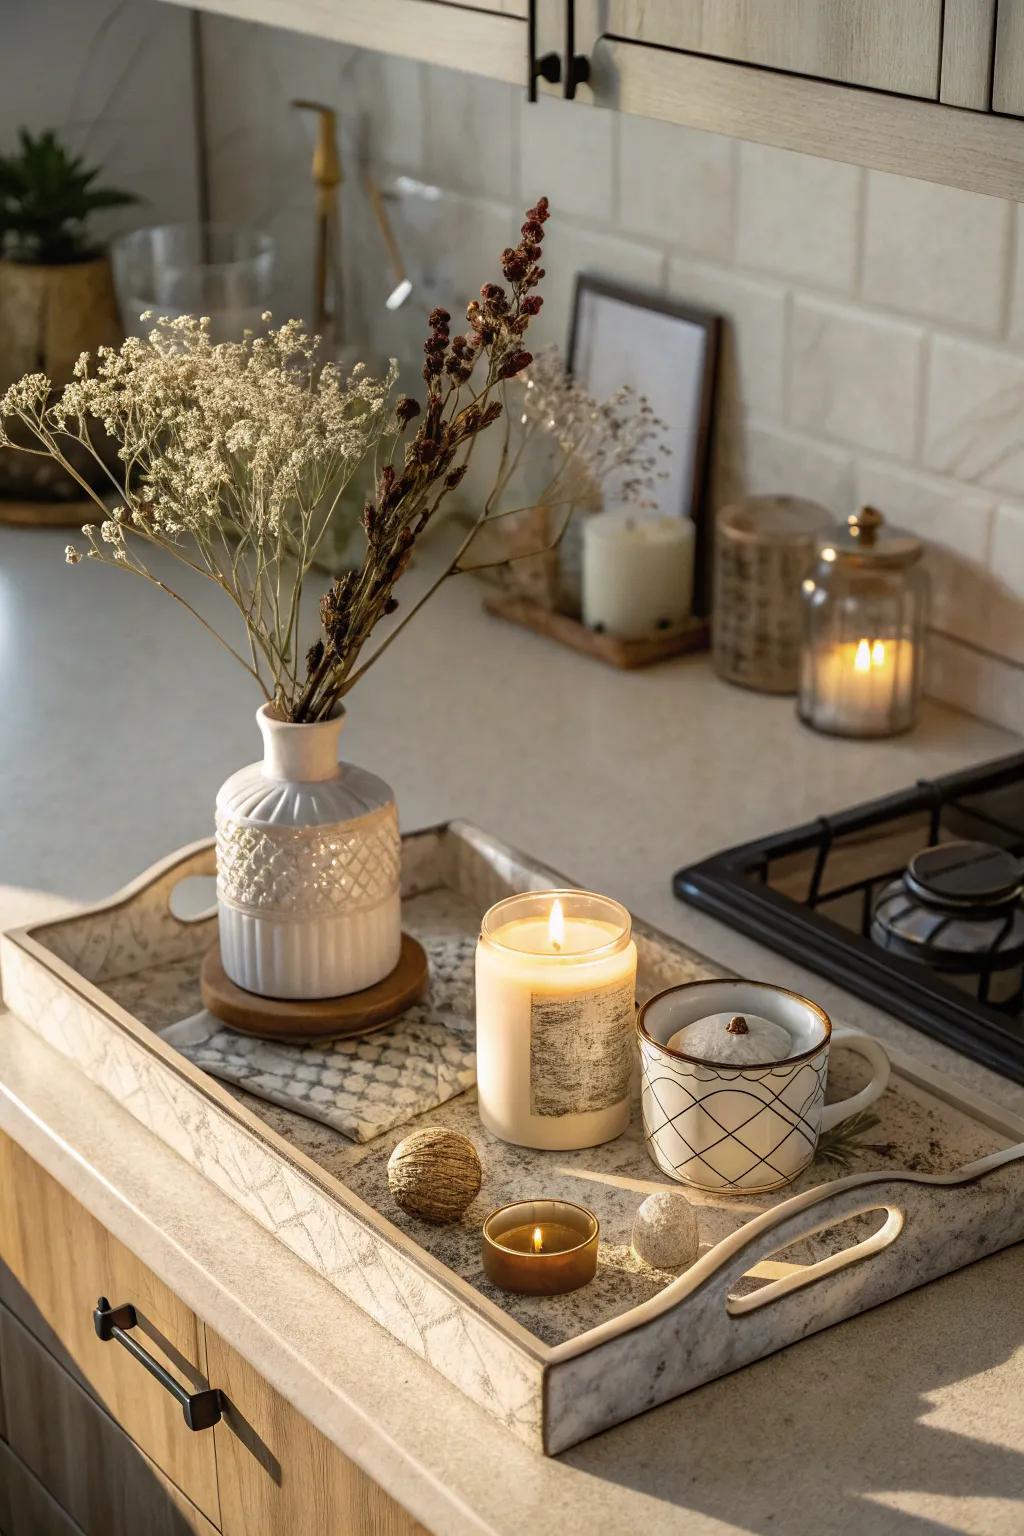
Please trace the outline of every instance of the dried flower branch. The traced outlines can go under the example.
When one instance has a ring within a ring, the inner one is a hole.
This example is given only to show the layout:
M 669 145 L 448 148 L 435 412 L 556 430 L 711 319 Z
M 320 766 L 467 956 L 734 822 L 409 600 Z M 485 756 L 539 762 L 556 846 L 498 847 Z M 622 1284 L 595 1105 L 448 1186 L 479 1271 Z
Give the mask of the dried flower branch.
M 628 386 L 622 386 L 608 399 L 601 402 L 580 385 L 566 369 L 557 346 L 543 350 L 522 375 L 524 428 L 535 422 L 561 446 L 568 467 L 586 478 L 593 487 L 613 487 L 616 497 L 640 510 L 657 505 L 657 482 L 667 477 L 662 462 L 672 453 L 665 440 L 667 426 L 656 415 L 648 400 Z
M 509 416 L 496 483 L 456 556 L 372 655 L 359 659 L 377 623 L 399 606 L 393 592 L 421 535 L 464 475 L 476 439 L 502 415 L 507 385 L 534 362 L 522 339 L 543 301 L 535 291 L 544 274 L 540 260 L 549 203 L 543 198 L 527 212 L 519 243 L 501 254 L 505 285 L 487 281 L 467 309 L 467 330 L 452 336 L 449 312 L 434 309 L 424 350 L 424 402 L 406 396 L 391 404 L 396 367 L 376 381 L 359 364 L 346 379 L 333 364 L 319 365 L 318 344 L 297 321 L 236 344 L 212 344 L 206 319 L 159 320 L 147 340 L 128 338 L 119 350 L 100 349 L 94 371 L 84 353 L 69 386 L 52 402 L 50 381 L 40 374 L 26 376 L 0 399 L 0 444 L 52 457 L 73 477 L 102 513 L 102 522 L 84 527 L 86 557 L 140 575 L 187 609 L 231 652 L 288 720 L 302 722 L 326 718 L 443 581 L 458 572 L 474 535 L 494 514 L 512 468 Z M 302 586 L 343 490 L 360 463 L 370 454 L 383 458 L 373 497 L 363 508 L 366 549 L 360 568 L 336 579 L 320 601 L 322 636 L 305 649 L 300 642 Z M 167 552 L 230 598 L 245 629 L 248 658 L 149 566 L 151 547 Z M 71 465 L 61 444 L 78 442 L 103 464 L 90 435 L 90 421 L 119 443 L 120 474 L 106 472 L 116 501 L 112 511 Z M 11 441 L 1 424 L 11 417 L 27 430 L 32 447 Z M 67 563 L 78 564 L 83 552 L 68 545 Z

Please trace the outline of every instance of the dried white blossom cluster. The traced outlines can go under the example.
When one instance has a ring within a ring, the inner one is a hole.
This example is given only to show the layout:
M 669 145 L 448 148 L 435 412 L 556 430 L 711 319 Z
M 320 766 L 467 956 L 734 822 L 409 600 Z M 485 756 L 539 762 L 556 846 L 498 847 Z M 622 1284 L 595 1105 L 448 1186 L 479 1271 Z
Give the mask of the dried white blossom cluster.
M 18 423 L 23 433 L 12 446 L 53 457 L 76 479 L 104 515 L 101 523 L 83 526 L 87 557 L 129 568 L 191 607 L 148 569 L 147 546 L 158 546 L 220 588 L 236 604 L 251 650 L 248 662 L 215 630 L 228 649 L 257 677 L 268 696 L 288 701 L 299 687 L 300 587 L 344 488 L 362 460 L 398 429 L 390 397 L 398 371 L 394 361 L 382 380 L 370 377 L 359 363 L 346 378 L 334 364 L 317 365 L 317 343 L 296 320 L 238 343 L 212 343 L 207 320 L 185 316 L 156 322 L 147 339 L 130 337 L 118 349 L 100 348 L 92 372 L 88 353 L 79 358 L 72 380 L 55 399 L 45 375 L 29 374 L 0 397 L 0 445 L 11 442 L 2 422 Z M 70 440 L 85 446 L 108 474 L 110 490 L 102 500 L 68 461 L 63 446 Z M 118 444 L 119 473 L 112 473 L 99 448 L 99 428 Z M 64 553 L 68 564 L 78 564 L 84 553 L 70 544 Z
M 556 441 L 584 479 L 594 487 L 613 487 L 617 498 L 640 509 L 656 504 L 657 481 L 666 477 L 662 462 L 672 451 L 665 442 L 666 426 L 655 414 L 648 400 L 626 385 L 601 402 L 580 385 L 567 370 L 557 346 L 539 352 L 519 380 L 523 389 L 523 426 L 534 422 Z
M 72 380 L 55 400 L 43 374 L 28 375 L 0 397 L 0 444 L 56 460 L 95 505 L 102 521 L 83 527 L 86 558 L 141 576 L 192 614 L 239 662 L 284 718 L 301 724 L 327 718 L 447 578 L 481 567 L 469 552 L 483 526 L 528 509 L 500 504 L 533 434 L 546 434 L 561 451 L 544 503 L 566 510 L 541 552 L 555 548 L 592 483 L 620 475 L 619 493 L 641 500 L 654 486 L 663 430 L 647 403 L 624 390 L 600 405 L 567 379 L 556 355 L 535 364 L 524 339 L 541 306 L 542 250 L 550 207 L 543 197 L 527 210 L 518 241 L 497 258 L 504 282 L 486 281 L 465 309 L 466 326 L 453 331 L 448 310 L 431 311 L 422 367 L 425 399 L 391 398 L 397 366 L 375 380 L 359 365 L 347 375 L 318 357 L 318 343 L 297 320 L 237 343 L 213 344 L 205 318 L 157 319 L 150 334 L 80 359 Z M 420 537 L 465 475 L 477 437 L 503 418 L 502 445 L 493 485 L 458 549 L 368 655 L 363 653 L 378 624 L 400 607 L 395 592 Z M 366 543 L 359 566 L 336 577 L 320 600 L 320 634 L 307 646 L 300 635 L 303 585 L 342 493 L 363 462 L 374 470 L 361 521 Z M 226 633 L 170 583 L 154 554 L 177 561 L 234 604 L 234 628 Z M 78 447 L 86 449 L 110 483 L 103 496 L 76 467 Z M 78 565 L 84 552 L 69 544 L 65 559 Z M 517 381 L 529 369 L 524 406 Z

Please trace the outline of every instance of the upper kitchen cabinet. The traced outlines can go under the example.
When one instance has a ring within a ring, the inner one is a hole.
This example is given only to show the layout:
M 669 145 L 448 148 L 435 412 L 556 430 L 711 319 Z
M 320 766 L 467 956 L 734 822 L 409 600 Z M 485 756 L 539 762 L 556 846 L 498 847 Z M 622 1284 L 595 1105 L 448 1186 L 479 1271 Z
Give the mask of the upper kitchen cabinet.
M 635 41 L 783 71 L 919 97 L 937 98 L 942 37 L 943 0 L 820 0 L 609 0 L 596 8 L 604 33 Z
M 992 81 L 997 32 L 1017 75 L 1017 92 L 1024 103 L 1024 0 L 932 0 L 575 0 L 575 47 L 585 64 L 587 87 L 578 95 L 596 105 L 1020 201 L 1024 200 L 1024 125 L 1000 113 L 1021 110 L 1008 104 L 1009 84 L 993 110 Z
M 464 70 L 598 107 L 613 109 L 1024 202 L 1024 25 L 1023 0 L 591 0 L 189 0 L 195 6 Z
M 992 104 L 995 111 L 1024 117 L 1024 0 L 998 0 L 992 92 Z
M 197 11 L 206 11 L 301 32 L 347 44 L 484 75 L 513 84 L 526 83 L 528 51 L 527 0 L 459 0 L 458 5 L 444 0 L 171 0 Z M 538 0 L 545 7 L 553 0 Z

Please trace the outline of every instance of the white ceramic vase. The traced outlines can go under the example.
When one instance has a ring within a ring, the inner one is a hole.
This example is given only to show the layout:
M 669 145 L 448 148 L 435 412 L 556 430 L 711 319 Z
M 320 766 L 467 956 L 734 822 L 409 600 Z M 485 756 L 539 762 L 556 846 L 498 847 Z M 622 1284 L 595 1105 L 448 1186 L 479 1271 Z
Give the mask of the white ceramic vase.
M 241 988 L 265 997 L 309 1000 L 347 995 L 382 981 L 398 964 L 401 941 L 399 825 L 393 793 L 380 778 L 353 765 L 338 763 L 338 739 L 345 714 L 314 724 L 295 724 L 276 718 L 272 705 L 263 705 L 256 716 L 264 741 L 264 759 L 233 774 L 222 786 L 216 800 L 217 886 L 221 956 L 226 975 Z

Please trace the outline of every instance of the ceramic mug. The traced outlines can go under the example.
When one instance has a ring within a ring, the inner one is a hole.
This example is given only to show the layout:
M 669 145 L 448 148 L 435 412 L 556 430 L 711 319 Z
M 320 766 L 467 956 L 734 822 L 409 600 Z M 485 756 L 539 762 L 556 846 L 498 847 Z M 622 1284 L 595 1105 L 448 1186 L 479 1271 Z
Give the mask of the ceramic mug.
M 819 1134 L 874 1103 L 889 1084 L 890 1064 L 884 1049 L 871 1037 L 856 1031 L 833 1031 L 830 1019 L 820 1006 L 784 988 L 742 979 L 683 983 L 656 994 L 640 1008 L 637 1021 L 642 1065 L 642 1115 L 647 1146 L 654 1163 L 673 1180 L 720 1193 L 753 1194 L 780 1188 L 795 1179 L 814 1158 Z M 793 1041 L 793 1054 L 781 1060 L 754 1065 L 706 1061 L 667 1046 L 668 1039 L 687 1025 L 717 1013 L 759 1016 L 787 1029 Z M 838 1103 L 824 1105 L 830 1045 L 833 1040 L 863 1056 L 872 1068 L 872 1079 L 862 1091 Z

